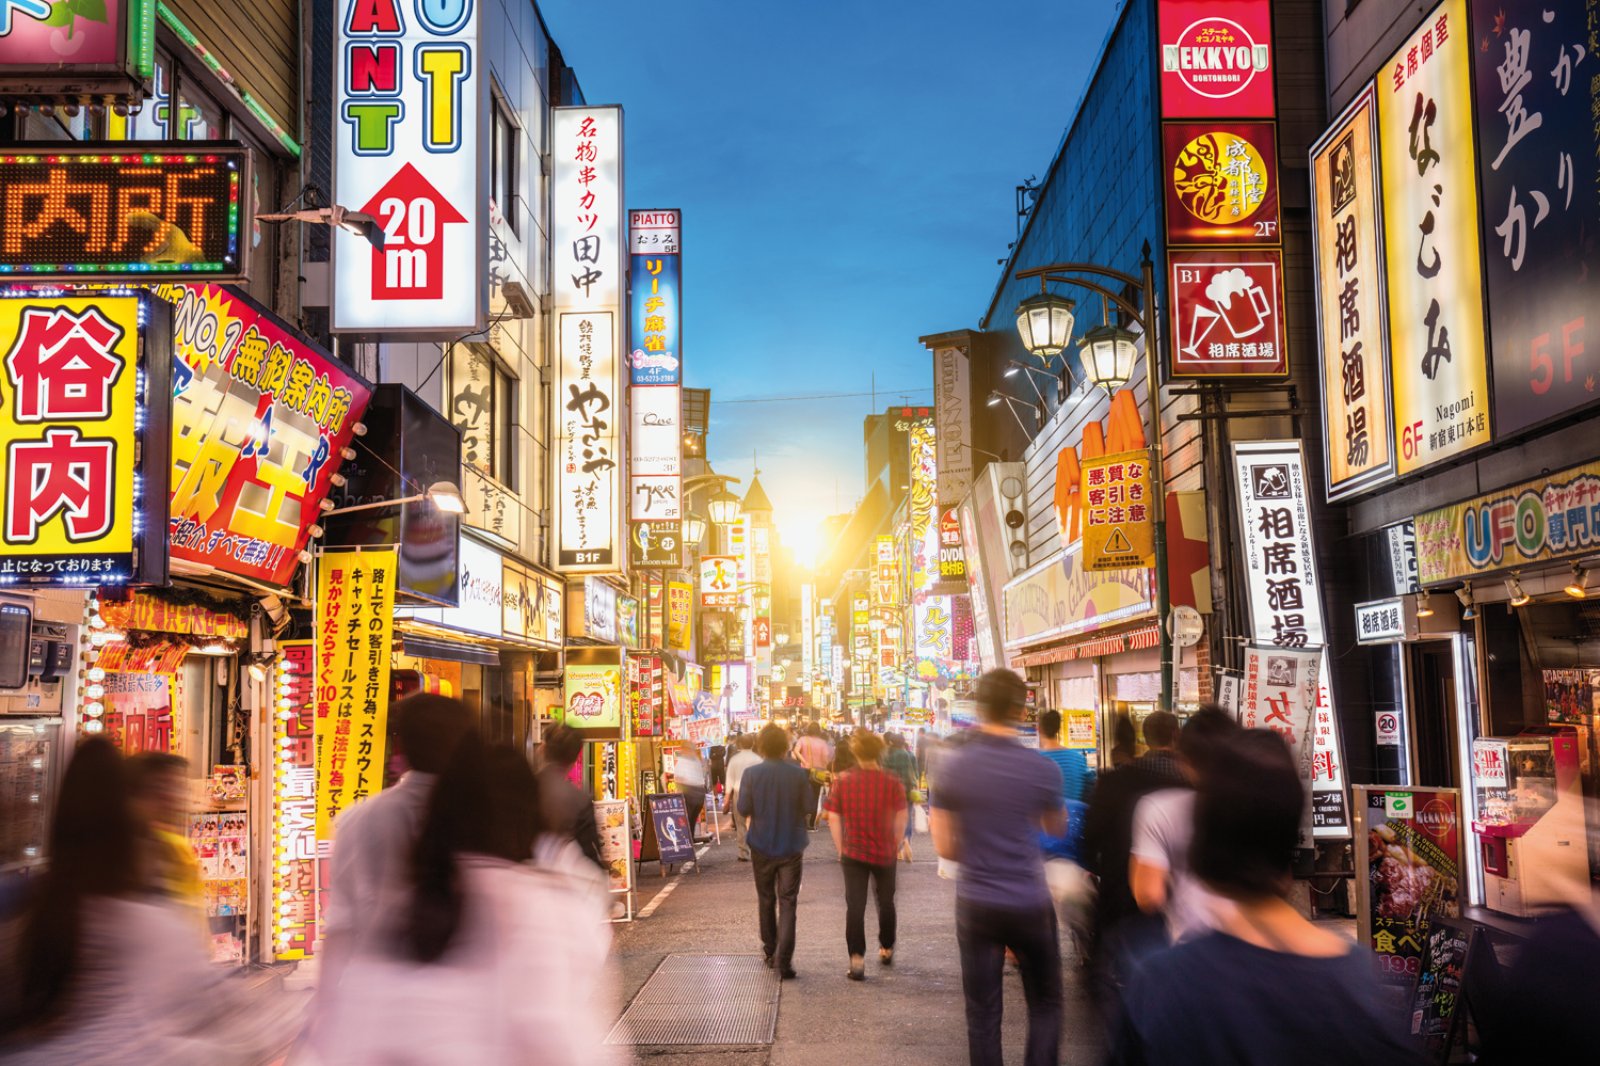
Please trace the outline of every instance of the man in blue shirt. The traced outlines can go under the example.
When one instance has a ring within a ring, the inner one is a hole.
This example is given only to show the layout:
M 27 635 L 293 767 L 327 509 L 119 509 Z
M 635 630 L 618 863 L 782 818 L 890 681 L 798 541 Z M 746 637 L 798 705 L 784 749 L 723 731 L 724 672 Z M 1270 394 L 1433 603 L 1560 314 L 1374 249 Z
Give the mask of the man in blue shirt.
M 809 775 L 802 767 L 786 759 L 790 742 L 785 730 L 771 723 L 762 729 L 756 742 L 762 762 L 745 770 L 737 798 L 737 811 L 744 819 L 757 893 L 760 934 L 767 966 L 775 966 L 784 980 L 796 978 L 792 965 L 795 938 L 797 901 L 801 881 L 803 853 L 809 841 L 805 818 L 812 801 Z
M 980 678 L 975 695 L 980 723 L 969 741 L 945 760 L 931 784 L 933 842 L 940 857 L 961 863 L 957 891 L 957 926 L 972 1066 L 1001 1066 L 1002 979 L 1006 949 L 1015 955 L 1029 1010 L 1025 1062 L 1030 1066 L 1058 1064 L 1062 1006 L 1062 969 L 1055 913 L 1046 883 L 1039 831 L 1058 837 L 1065 833 L 1061 773 L 1048 759 L 1023 747 L 1016 739 L 1016 725 L 1025 707 L 1026 686 L 1015 672 L 995 669 Z

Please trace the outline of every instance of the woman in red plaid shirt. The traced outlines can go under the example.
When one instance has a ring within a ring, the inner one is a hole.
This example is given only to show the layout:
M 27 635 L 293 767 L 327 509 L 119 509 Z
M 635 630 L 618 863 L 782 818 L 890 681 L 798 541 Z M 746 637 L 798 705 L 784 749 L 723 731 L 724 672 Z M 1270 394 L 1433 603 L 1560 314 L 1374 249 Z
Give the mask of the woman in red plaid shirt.
M 840 774 L 833 782 L 824 805 L 832 816 L 827 822 L 843 868 L 847 902 L 846 937 L 850 960 L 849 979 L 864 980 L 866 943 L 864 920 L 869 878 L 873 884 L 877 903 L 881 965 L 891 966 L 896 936 L 895 885 L 897 849 L 905 833 L 908 811 L 904 781 L 879 767 L 886 743 L 879 736 L 861 728 L 849 740 L 859 766 Z

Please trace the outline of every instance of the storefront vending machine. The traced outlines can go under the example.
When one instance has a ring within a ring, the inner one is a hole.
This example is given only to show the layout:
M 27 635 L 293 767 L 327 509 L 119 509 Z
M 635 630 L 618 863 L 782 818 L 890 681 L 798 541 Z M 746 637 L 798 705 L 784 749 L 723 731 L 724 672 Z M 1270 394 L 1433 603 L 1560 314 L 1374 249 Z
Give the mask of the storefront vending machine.
M 1480 738 L 1473 744 L 1474 831 L 1477 836 L 1485 874 L 1485 902 L 1490 908 L 1526 917 L 1561 904 L 1580 902 L 1589 896 L 1589 871 L 1580 770 L 1579 738 L 1574 727 L 1557 725 L 1530 729 L 1513 738 Z

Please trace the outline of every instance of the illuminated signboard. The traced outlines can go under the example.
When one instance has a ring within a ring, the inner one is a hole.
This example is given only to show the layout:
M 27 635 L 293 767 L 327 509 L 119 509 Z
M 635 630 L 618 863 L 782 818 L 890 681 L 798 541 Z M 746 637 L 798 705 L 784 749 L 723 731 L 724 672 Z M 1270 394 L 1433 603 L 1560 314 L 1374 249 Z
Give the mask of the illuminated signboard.
M 65 143 L 15 146 L 0 151 L 0 279 L 108 280 L 241 279 L 246 273 L 246 235 L 252 232 L 248 198 L 240 194 L 250 183 L 250 151 L 238 144 L 210 142 L 194 145 L 195 151 L 174 152 L 173 146 L 127 142 L 113 146 Z
M 296 336 L 286 324 L 243 294 L 215 284 L 159 286 L 155 292 L 175 304 L 172 459 L 171 546 L 172 557 L 214 567 L 220 571 L 280 586 L 290 583 L 322 502 L 371 396 L 371 387 L 330 356 Z
M 4 0 L 5 17 L 0 23 L 0 79 L 5 80 L 7 95 L 121 95 L 134 93 L 153 74 L 156 0 L 94 0 L 86 3 L 69 0 Z
M 317 778 L 314 691 L 314 650 L 311 640 L 281 641 L 273 699 L 273 750 L 277 757 L 273 807 L 273 884 L 276 903 L 273 907 L 273 955 L 280 960 L 308 958 L 315 953 L 318 940 L 318 874 L 316 844 Z
M 1277 244 L 1279 240 L 1279 182 L 1274 124 L 1269 122 L 1238 122 L 1224 123 L 1170 122 L 1163 125 L 1168 241 L 1172 244 Z
M 170 309 L 148 295 L 100 293 L 81 296 L 11 293 L 0 297 L 0 471 L 0 583 L 51 586 L 165 582 L 167 553 L 159 531 L 165 523 L 168 452 L 166 408 L 170 345 Z
M 372 216 L 383 232 L 381 248 L 360 234 L 335 229 L 333 329 L 339 330 L 426 334 L 470 332 L 482 327 L 486 312 L 487 226 L 483 224 L 485 154 L 479 132 L 488 89 L 487 63 L 478 46 L 480 5 L 464 0 L 409 4 L 398 0 L 340 0 L 336 56 L 335 202 Z
M 631 384 L 635 386 L 674 386 L 681 383 L 681 240 L 680 213 L 675 210 L 630 210 L 630 235 L 633 329 L 630 347 Z
M 622 672 L 620 666 L 608 664 L 601 665 L 568 663 L 563 674 L 566 723 L 576 729 L 617 730 L 621 727 L 622 698 Z
M 681 213 L 676 210 L 632 210 L 629 215 L 632 290 L 628 350 L 630 414 L 629 459 L 632 563 L 641 568 L 677 567 L 681 560 L 681 469 L 683 441 L 681 429 Z
M 1163 118 L 1270 118 L 1275 115 L 1270 0 L 1158 0 L 1158 21 L 1161 55 L 1160 86 Z
M 738 558 L 731 556 L 702 556 L 699 565 L 700 602 L 703 609 L 731 609 L 738 606 Z
M 1283 375 L 1287 371 L 1281 251 L 1265 248 L 1254 250 L 1175 250 L 1169 253 L 1172 335 L 1172 375 L 1178 377 Z

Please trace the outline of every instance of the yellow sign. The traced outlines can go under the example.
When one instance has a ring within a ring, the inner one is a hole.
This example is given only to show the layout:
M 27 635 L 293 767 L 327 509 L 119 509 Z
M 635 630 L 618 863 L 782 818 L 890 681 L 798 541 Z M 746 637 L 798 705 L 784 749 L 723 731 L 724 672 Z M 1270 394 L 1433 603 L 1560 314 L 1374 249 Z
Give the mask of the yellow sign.
M 1090 710 L 1063 710 L 1062 715 L 1063 720 L 1062 731 L 1063 747 L 1073 750 L 1094 750 L 1097 746 L 1097 733 L 1095 712 Z
M 1417 515 L 1415 521 L 1419 581 L 1424 585 L 1486 574 L 1566 557 L 1578 557 L 1600 551 L 1600 463 L 1590 463 Z
M 693 598 L 693 588 L 687 582 L 667 582 L 667 642 L 670 649 L 687 652 L 691 646 L 691 621 Z
M 331 840 L 333 822 L 341 811 L 382 789 L 385 765 L 397 551 L 392 549 L 325 552 L 318 561 L 317 594 L 315 613 L 315 689 L 318 785 L 317 840 Z
M 1100 571 L 1148 568 L 1154 564 L 1154 508 L 1147 451 L 1122 452 L 1085 461 L 1082 466 L 1083 533 L 1082 568 L 1087 571 Z
M 1491 440 L 1479 219 L 1470 66 L 1472 40 L 1467 23 L 1465 0 L 1444 0 L 1380 71 L 1377 84 L 1390 338 L 1399 475 L 1403 475 L 1484 444 Z

